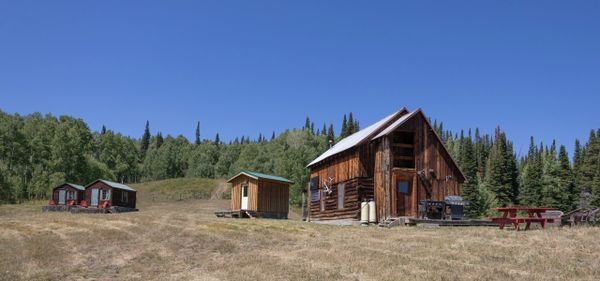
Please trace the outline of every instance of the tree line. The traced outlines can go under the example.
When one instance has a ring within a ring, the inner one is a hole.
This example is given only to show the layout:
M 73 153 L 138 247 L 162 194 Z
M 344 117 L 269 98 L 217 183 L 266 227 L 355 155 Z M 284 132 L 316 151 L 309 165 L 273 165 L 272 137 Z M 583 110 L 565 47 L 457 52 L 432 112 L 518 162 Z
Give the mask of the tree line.
M 99 178 L 128 183 L 183 177 L 229 178 L 241 170 L 249 170 L 280 175 L 294 181 L 290 194 L 290 203 L 299 204 L 300 194 L 310 175 L 306 165 L 336 142 L 360 130 L 358 120 L 350 113 L 343 116 L 339 134 L 335 133 L 333 123 L 317 129 L 308 116 L 303 127 L 289 129 L 277 135 L 273 132 L 269 138 L 262 134 L 256 139 L 244 136 L 223 143 L 218 134 L 212 139 L 201 138 L 201 123 L 196 123 L 196 134 L 193 142 L 182 136 L 163 136 L 161 132 L 152 133 L 149 121 L 145 125 L 143 135 L 138 139 L 122 135 L 104 127 L 99 131 L 92 131 L 82 119 L 65 116 L 44 115 L 36 113 L 25 116 L 0 112 L 0 203 L 11 203 L 48 198 L 52 188 L 64 182 L 85 184 Z M 528 154 L 518 158 L 505 133 L 499 128 L 491 135 L 481 135 L 479 130 L 456 133 L 446 130 L 436 121 L 433 126 L 468 179 L 462 186 L 462 195 L 471 202 L 466 211 L 472 216 L 482 216 L 490 207 L 515 204 L 554 207 L 565 211 L 577 207 L 581 193 L 586 190 L 592 194 L 591 204 L 600 207 L 600 130 L 591 132 L 588 140 L 583 144 L 576 140 L 573 158 L 569 157 L 564 146 L 536 144 L 532 137 Z

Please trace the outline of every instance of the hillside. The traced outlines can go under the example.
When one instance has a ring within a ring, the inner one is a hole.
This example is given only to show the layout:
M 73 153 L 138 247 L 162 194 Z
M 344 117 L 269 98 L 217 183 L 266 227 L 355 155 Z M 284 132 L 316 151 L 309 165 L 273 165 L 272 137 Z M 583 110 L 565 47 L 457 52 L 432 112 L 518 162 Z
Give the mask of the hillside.
M 102 215 L 59 213 L 40 213 L 40 206 L 43 202 L 0 206 L 0 280 L 56 280 L 61 279 L 84 280 L 383 280 L 597 280 L 600 276 L 600 244 L 596 243 L 599 228 L 554 229 L 523 232 L 501 231 L 495 228 L 435 228 L 405 227 L 389 229 L 322 225 L 300 222 L 297 216 L 293 220 L 233 219 L 216 218 L 212 212 L 216 209 L 229 207 L 229 200 L 195 198 L 209 198 L 224 180 L 178 179 L 133 185 L 139 190 L 140 212 Z

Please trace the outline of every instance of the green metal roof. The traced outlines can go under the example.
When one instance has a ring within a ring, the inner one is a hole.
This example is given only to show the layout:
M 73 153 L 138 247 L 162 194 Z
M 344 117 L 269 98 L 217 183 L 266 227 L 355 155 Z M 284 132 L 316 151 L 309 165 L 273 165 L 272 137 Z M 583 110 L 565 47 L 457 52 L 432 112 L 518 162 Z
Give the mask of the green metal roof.
M 278 176 L 261 173 L 257 172 L 249 171 L 241 171 L 240 173 L 228 180 L 230 181 L 227 182 L 230 182 L 235 178 L 243 174 L 256 179 L 264 179 L 276 181 L 285 183 L 294 184 L 294 182 L 288 179 Z

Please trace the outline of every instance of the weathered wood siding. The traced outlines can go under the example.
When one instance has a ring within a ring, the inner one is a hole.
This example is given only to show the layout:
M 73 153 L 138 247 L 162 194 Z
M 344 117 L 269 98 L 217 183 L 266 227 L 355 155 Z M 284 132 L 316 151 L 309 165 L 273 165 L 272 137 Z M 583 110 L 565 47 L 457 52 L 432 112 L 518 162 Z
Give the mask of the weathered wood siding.
M 258 206 L 257 211 L 261 212 L 274 213 L 283 213 L 287 214 L 289 209 L 289 184 L 286 184 L 272 181 L 264 180 L 259 180 L 258 185 Z
M 311 178 L 318 176 L 320 180 L 320 185 L 322 185 L 324 180 L 333 179 L 332 184 L 343 182 L 355 178 L 362 177 L 366 177 L 369 175 L 359 162 L 359 152 L 355 149 L 350 152 L 342 152 L 339 156 L 335 156 L 311 168 Z
M 460 195 L 459 184 L 462 180 L 462 176 L 457 168 L 452 163 L 451 158 L 425 119 L 424 114 L 418 114 L 395 130 L 395 132 L 401 131 L 414 132 L 414 153 L 415 169 L 393 168 L 394 158 L 391 148 L 391 134 L 381 138 L 373 143 L 375 147 L 374 176 L 374 189 L 378 218 L 392 217 L 401 215 L 406 216 L 417 216 L 417 205 L 419 200 L 429 199 L 442 201 L 446 195 Z M 396 181 L 400 178 L 410 178 L 412 185 L 405 199 L 407 203 L 406 208 L 402 215 L 397 208 L 397 202 Z M 422 179 L 416 173 L 423 171 L 426 178 Z M 428 172 L 433 169 L 433 174 Z
M 232 180 L 231 209 L 234 210 L 240 210 L 241 206 L 241 189 L 243 184 L 248 184 L 248 210 L 258 211 L 258 182 L 257 180 L 244 175 L 242 175 Z
M 329 195 L 325 193 L 322 186 L 320 190 L 321 194 L 319 201 L 310 202 L 310 218 L 317 220 L 337 219 L 358 218 L 360 211 L 360 205 L 363 199 L 373 199 L 373 180 L 370 178 L 354 178 L 346 181 L 337 183 L 332 186 L 332 191 Z M 338 205 L 338 188 L 340 184 L 344 184 L 344 195 L 343 199 L 344 205 L 342 209 Z M 320 206 L 323 205 L 324 209 L 322 211 Z

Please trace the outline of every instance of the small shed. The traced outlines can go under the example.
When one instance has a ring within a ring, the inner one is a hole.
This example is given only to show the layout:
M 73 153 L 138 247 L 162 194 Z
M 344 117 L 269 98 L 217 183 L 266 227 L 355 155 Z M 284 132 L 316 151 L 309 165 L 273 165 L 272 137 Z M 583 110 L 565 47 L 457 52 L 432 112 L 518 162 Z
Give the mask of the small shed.
M 85 187 L 85 196 L 87 203 L 90 207 L 99 207 L 104 208 L 117 207 L 121 207 L 135 209 L 136 207 L 136 190 L 124 184 L 98 179 Z
M 52 202 L 56 205 L 71 205 L 69 206 L 78 205 L 84 199 L 84 195 L 85 187 L 75 184 L 69 183 L 65 183 L 58 186 L 53 189 L 52 198 Z
M 235 212 L 240 212 L 252 217 L 257 217 L 287 219 L 289 208 L 289 185 L 295 183 L 282 177 L 255 172 L 247 171 L 243 171 L 238 174 L 227 181 L 232 184 L 231 201 L 231 209 Z

